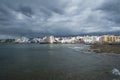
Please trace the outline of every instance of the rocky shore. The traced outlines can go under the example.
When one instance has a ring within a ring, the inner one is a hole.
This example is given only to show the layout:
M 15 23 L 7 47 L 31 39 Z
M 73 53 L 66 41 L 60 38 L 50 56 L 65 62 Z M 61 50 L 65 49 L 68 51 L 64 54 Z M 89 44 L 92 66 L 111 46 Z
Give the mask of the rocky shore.
M 91 45 L 90 49 L 94 52 L 99 53 L 113 53 L 120 54 L 120 45 L 116 45 L 102 44 L 94 44 L 96 45 Z

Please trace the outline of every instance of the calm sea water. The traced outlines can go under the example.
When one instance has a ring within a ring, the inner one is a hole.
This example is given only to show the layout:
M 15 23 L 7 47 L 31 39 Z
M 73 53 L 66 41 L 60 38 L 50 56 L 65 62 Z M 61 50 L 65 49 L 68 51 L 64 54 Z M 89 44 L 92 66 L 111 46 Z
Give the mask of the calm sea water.
M 97 54 L 93 52 L 90 52 L 88 51 L 89 47 L 88 45 L 78 44 L 0 44 L 0 80 L 120 80 L 120 76 L 118 75 L 113 74 L 111 70 L 116 69 L 120 70 L 120 55 L 114 54 Z

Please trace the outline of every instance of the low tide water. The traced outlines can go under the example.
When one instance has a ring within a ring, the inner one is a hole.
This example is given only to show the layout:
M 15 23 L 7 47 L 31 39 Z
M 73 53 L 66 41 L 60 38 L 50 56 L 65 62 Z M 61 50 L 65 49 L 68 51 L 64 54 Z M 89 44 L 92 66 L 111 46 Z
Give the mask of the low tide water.
M 0 80 L 120 80 L 120 75 L 116 75 L 113 73 L 113 69 L 114 70 L 118 71 L 119 74 L 120 66 L 120 55 L 118 54 L 113 54 L 99 53 L 89 52 L 89 45 L 79 44 L 0 44 Z

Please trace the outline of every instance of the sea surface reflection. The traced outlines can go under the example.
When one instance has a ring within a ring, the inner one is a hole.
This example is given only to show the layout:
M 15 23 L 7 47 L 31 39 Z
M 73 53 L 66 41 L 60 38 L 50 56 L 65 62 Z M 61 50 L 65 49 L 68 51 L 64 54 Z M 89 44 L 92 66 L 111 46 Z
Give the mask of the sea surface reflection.
M 116 54 L 98 54 L 89 51 L 89 47 L 88 45 L 80 44 L 0 44 L 0 80 L 120 80 L 120 76 L 118 75 L 113 74 L 112 70 L 117 69 L 119 72 L 120 68 L 120 55 Z

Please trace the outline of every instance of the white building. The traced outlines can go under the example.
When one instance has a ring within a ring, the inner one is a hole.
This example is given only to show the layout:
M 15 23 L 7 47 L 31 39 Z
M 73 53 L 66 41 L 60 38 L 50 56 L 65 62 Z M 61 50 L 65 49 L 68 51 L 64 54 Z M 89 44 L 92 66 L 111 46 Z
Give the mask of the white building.
M 54 36 L 46 36 L 48 37 L 44 37 L 43 40 L 46 42 L 51 43 L 51 44 L 55 42 L 55 40 Z
M 23 37 L 15 39 L 15 43 L 24 43 L 28 42 L 29 39 L 25 37 Z
M 85 43 L 93 43 L 100 42 L 100 38 L 102 37 L 98 36 L 84 36 L 83 39 Z
M 33 40 L 32 38 L 32 42 L 37 43 L 41 42 L 42 39 L 40 38 L 34 38 Z
M 120 43 L 120 39 L 118 39 L 114 42 L 116 42 Z
M 66 36 L 65 38 L 61 38 L 63 39 L 59 42 L 64 43 L 75 43 L 76 39 L 75 37 L 67 38 Z

